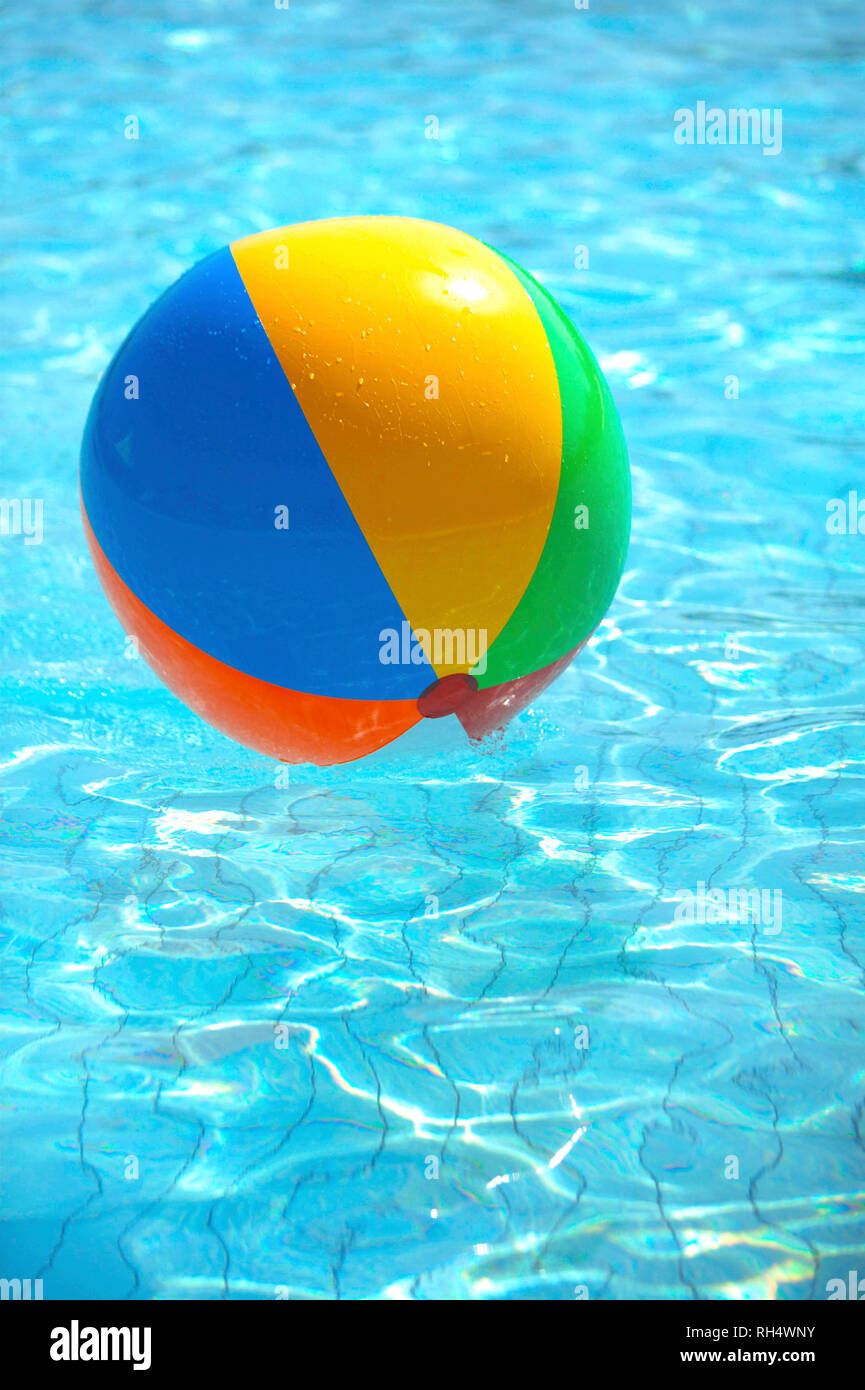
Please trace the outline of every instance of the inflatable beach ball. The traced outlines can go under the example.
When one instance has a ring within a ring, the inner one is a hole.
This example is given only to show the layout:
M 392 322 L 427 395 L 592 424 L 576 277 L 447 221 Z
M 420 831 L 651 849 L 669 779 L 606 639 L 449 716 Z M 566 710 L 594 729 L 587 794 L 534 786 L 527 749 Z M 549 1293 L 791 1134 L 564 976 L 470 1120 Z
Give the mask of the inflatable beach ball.
M 329 764 L 354 760 L 398 738 L 422 719 L 454 715 L 472 740 L 502 726 L 560 673 L 598 625 L 615 593 L 625 560 L 630 518 L 629 470 L 618 414 L 594 357 L 555 300 L 515 262 L 470 236 L 444 226 L 399 217 L 357 217 L 285 227 L 241 239 L 194 266 L 151 307 L 118 350 L 94 397 L 82 445 L 81 486 L 85 530 L 100 580 L 122 623 L 163 681 L 205 719 L 245 745 L 284 761 Z

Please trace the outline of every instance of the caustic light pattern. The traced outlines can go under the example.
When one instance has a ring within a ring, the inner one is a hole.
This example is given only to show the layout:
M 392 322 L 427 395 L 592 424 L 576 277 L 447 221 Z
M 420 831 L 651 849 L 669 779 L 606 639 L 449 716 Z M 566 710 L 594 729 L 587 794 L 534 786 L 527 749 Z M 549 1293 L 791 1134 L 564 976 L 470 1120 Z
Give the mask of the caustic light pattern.
M 513 261 L 470 236 L 437 224 L 402 218 L 344 218 L 280 228 L 238 240 L 192 268 L 150 308 L 117 352 L 94 397 L 82 444 L 81 483 L 85 530 L 100 580 L 116 612 L 160 677 L 201 715 L 240 742 L 285 761 L 331 764 L 356 759 L 394 740 L 423 718 L 454 714 L 474 739 L 505 723 L 563 670 L 606 612 L 623 570 L 630 522 L 630 472 L 618 414 L 593 355 L 555 300 Z

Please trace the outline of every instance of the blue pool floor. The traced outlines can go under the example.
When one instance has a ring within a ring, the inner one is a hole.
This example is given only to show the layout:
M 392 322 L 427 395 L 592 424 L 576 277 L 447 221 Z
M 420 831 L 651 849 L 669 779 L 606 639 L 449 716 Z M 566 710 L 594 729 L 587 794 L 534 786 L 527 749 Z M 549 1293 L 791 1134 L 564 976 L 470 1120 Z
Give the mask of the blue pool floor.
M 0 228 L 8 275 L 3 317 L 2 495 L 44 501 L 42 543 L 0 537 L 3 719 L 0 734 L 3 982 L 0 1276 L 43 1279 L 45 1298 L 819 1299 L 863 1262 L 865 887 L 863 824 L 865 535 L 827 531 L 827 502 L 865 488 L 861 459 L 863 17 L 854 4 L 749 7 L 739 3 L 668 7 L 387 3 L 370 16 L 343 0 L 266 11 L 243 0 L 163 4 L 152 20 L 113 1 L 5 13 L 10 195 Z M 89 400 L 116 344 L 156 294 L 198 257 L 248 231 L 309 218 L 383 210 L 459 225 L 525 263 L 560 299 L 600 358 L 622 415 L 635 482 L 632 544 L 619 595 L 588 649 L 505 737 L 473 750 L 441 721 L 360 765 L 288 773 L 202 725 L 126 649 L 88 559 L 77 508 L 77 451 Z M 701 101 L 784 109 L 783 150 L 675 145 L 672 113 Z M 760 919 L 699 909 L 707 891 L 766 893 Z M 129 113 L 141 118 L 138 142 L 122 135 Z

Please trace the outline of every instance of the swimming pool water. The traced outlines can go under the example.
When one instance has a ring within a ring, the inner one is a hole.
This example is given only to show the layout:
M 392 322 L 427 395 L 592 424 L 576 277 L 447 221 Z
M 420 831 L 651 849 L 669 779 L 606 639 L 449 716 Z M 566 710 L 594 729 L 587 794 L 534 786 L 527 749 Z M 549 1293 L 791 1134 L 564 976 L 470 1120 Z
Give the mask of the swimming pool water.
M 42 1278 L 45 1298 L 812 1299 L 862 1264 L 865 944 L 863 587 L 865 536 L 827 531 L 827 501 L 865 490 L 861 401 L 865 18 L 857 3 L 569 4 L 564 0 L 383 3 L 295 0 L 284 10 L 239 0 L 130 6 L 49 3 L 6 8 L 3 366 L 2 496 L 42 504 L 42 536 L 0 535 L 3 717 L 0 733 L 3 978 L 0 1276 Z M 338 770 L 280 769 L 202 725 L 128 652 L 87 557 L 77 506 L 77 450 L 91 394 L 116 345 L 154 296 L 197 258 L 238 236 L 284 222 L 371 211 L 426 217 L 460 226 L 514 256 L 556 293 L 600 358 L 622 414 L 635 481 L 632 544 L 621 591 L 588 650 L 503 738 L 475 751 L 428 723 L 402 748 Z M 783 149 L 675 143 L 674 112 L 699 103 L 783 110 Z

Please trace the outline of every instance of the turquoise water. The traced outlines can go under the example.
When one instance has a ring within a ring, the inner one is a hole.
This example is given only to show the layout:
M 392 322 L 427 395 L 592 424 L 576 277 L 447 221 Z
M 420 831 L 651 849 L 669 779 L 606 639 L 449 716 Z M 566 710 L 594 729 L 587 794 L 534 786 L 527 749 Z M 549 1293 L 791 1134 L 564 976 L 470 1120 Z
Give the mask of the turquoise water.
M 827 532 L 827 502 L 865 488 L 861 448 L 865 20 L 857 3 L 695 4 L 441 3 L 161 3 L 145 19 L 124 3 L 6 8 L 5 154 L 2 496 L 44 504 L 41 543 L 0 535 L 3 721 L 0 730 L 3 980 L 0 1276 L 43 1278 L 45 1298 L 825 1298 L 827 1280 L 865 1269 L 863 1246 L 865 895 L 863 824 L 865 535 Z M 77 452 L 88 403 L 110 355 L 149 301 L 198 257 L 247 232 L 307 218 L 387 211 L 454 223 L 514 256 L 561 298 L 604 365 L 630 444 L 635 504 L 631 551 L 619 595 L 591 646 L 503 739 L 475 752 L 429 723 L 401 750 L 333 771 L 278 769 L 204 726 L 132 658 L 89 565 L 77 509 Z M 676 144 L 673 112 L 699 103 L 783 110 L 783 149 Z M 723 890 L 727 906 L 716 921 L 701 888 Z M 763 894 L 749 912 L 728 897 L 736 888 Z

